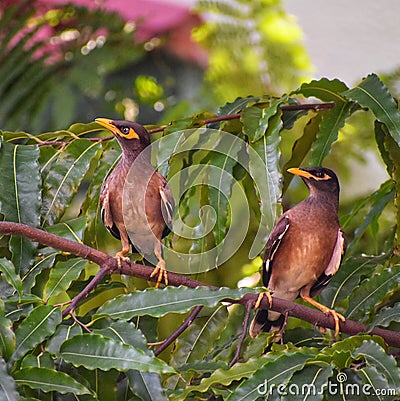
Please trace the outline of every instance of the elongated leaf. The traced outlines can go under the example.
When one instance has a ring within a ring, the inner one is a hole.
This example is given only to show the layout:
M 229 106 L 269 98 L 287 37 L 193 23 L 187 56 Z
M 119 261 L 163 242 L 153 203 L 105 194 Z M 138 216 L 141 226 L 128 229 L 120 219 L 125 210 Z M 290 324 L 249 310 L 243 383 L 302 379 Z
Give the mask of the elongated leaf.
M 71 339 L 66 341 L 61 347 L 59 356 L 76 366 L 83 366 L 88 369 L 99 369 L 107 371 L 111 369 L 116 369 L 122 371 L 127 371 L 131 369 L 136 369 L 144 372 L 167 373 L 174 373 L 174 369 L 170 367 L 163 361 L 147 354 L 141 350 L 106 337 L 96 334 L 84 334 L 75 336 Z
M 57 162 L 52 165 L 44 181 L 44 186 L 43 207 L 42 211 L 43 215 L 43 225 L 53 224 L 58 221 L 70 203 L 85 175 L 92 159 L 101 147 L 101 144 L 92 142 L 84 139 L 79 139 L 71 142 L 63 151 Z
M 54 334 L 47 343 L 46 348 L 47 351 L 53 354 L 59 354 L 60 348 L 63 343 L 76 335 L 82 334 L 82 328 L 76 324 L 71 326 L 61 325 L 58 326 Z
M 388 258 L 387 254 L 380 256 L 368 256 L 352 257 L 344 260 L 338 271 L 331 280 L 329 284 L 319 296 L 322 303 L 333 308 L 343 299 L 347 299 L 355 288 L 359 286 L 360 283 L 364 278 L 372 275 L 374 271 L 382 268 L 382 264 L 386 262 Z
M 164 392 L 159 374 L 142 372 L 138 370 L 129 370 L 126 374 L 128 378 L 130 386 L 135 393 L 144 401 L 161 401 L 168 400 Z
M 278 113 L 281 117 L 281 113 L 279 109 L 280 104 L 287 100 L 287 96 L 283 98 L 274 100 L 269 104 L 269 108 L 262 105 L 258 106 L 248 107 L 242 111 L 240 118 L 243 124 L 243 131 L 248 138 L 250 142 L 256 142 L 263 137 L 266 133 L 270 118 L 274 116 Z
M 248 166 L 259 201 L 261 215 L 258 230 L 250 251 L 249 258 L 252 259 L 260 254 L 264 248 L 268 234 L 273 227 L 275 223 L 277 216 L 281 214 L 281 208 L 278 202 L 280 197 L 281 191 L 280 169 L 279 165 L 280 157 L 280 151 L 279 147 L 280 141 L 280 137 L 279 132 L 282 124 L 281 117 L 280 111 L 268 120 L 267 133 L 256 142 L 250 144 L 248 148 L 249 164 Z
M 22 294 L 22 282 L 20 276 L 16 273 L 15 268 L 12 262 L 4 258 L 0 260 L 0 270 L 3 274 L 6 280 L 18 293 L 20 298 L 21 298 Z
M 78 218 L 60 223 L 54 225 L 46 228 L 46 231 L 65 238 L 78 242 L 82 242 L 84 231 L 86 227 L 87 221 L 86 215 Z
M 39 226 L 40 218 L 39 210 L 41 199 L 41 179 L 38 166 L 39 150 L 37 146 L 28 146 L 15 145 L 8 143 L 2 143 L 0 150 L 0 171 L 2 172 L 0 183 L 0 213 L 4 214 L 6 220 L 29 225 L 35 227 Z M 10 240 L 10 248 L 13 255 L 12 259 L 18 273 L 23 273 L 28 270 L 32 260 L 34 249 L 37 247 L 32 242 L 21 236 L 12 236 Z
M 400 370 L 393 356 L 387 354 L 387 352 L 375 342 L 370 340 L 369 341 L 365 341 L 357 348 L 353 350 L 352 355 L 356 360 L 361 358 L 365 360 L 366 366 L 360 369 L 366 375 L 363 381 L 367 378 L 366 383 L 374 385 L 373 380 L 371 384 L 368 379 L 373 371 L 369 368 L 373 366 L 376 370 L 375 378 L 382 376 L 386 378 L 388 385 L 387 389 L 389 388 L 394 389 L 398 392 L 400 389 Z
M 400 303 L 396 303 L 393 307 L 386 307 L 379 311 L 379 312 L 372 322 L 369 327 L 372 329 L 373 327 L 377 326 L 381 326 L 385 327 L 389 326 L 391 322 L 400 322 Z
M 311 149 L 310 166 L 320 166 L 325 158 L 330 152 L 332 144 L 337 140 L 339 131 L 345 124 L 346 119 L 350 116 L 353 106 L 351 103 L 344 102 L 337 104 L 333 109 L 323 112 L 322 119 L 316 139 L 313 143 Z
M 19 401 L 20 399 L 19 394 L 17 393 L 15 381 L 14 381 L 13 377 L 8 374 L 6 364 L 3 358 L 0 357 L 0 399 L 7 401 Z
M 51 369 L 42 367 L 30 367 L 22 369 L 15 371 L 14 378 L 17 385 L 24 385 L 34 389 L 38 389 L 44 392 L 54 391 L 62 394 L 71 393 L 76 395 L 89 394 L 90 392 L 87 388 L 70 376 L 68 374 Z
M 362 236 L 369 227 L 376 222 L 376 219 L 379 218 L 388 204 L 393 201 L 395 194 L 395 189 L 392 181 L 390 180 L 381 185 L 381 187 L 370 196 L 363 198 L 361 201 L 361 206 L 368 202 L 370 207 L 369 211 L 365 215 L 363 221 L 356 229 L 354 232 L 354 236 L 349 246 L 350 247 L 354 245 Z M 356 212 L 360 204 L 357 204 L 353 210 Z M 352 212 L 348 217 L 349 220 L 353 216 Z
M 98 311 L 96 316 L 107 315 L 114 319 L 123 319 L 128 320 L 135 316 L 150 315 L 156 317 L 160 317 L 170 313 L 183 313 L 188 311 L 193 307 L 199 305 L 213 307 L 220 301 L 227 298 L 234 299 L 239 299 L 249 292 L 257 292 L 255 290 L 242 288 L 236 289 L 222 288 L 215 290 L 205 287 L 190 288 L 184 287 L 167 287 L 163 289 L 149 288 L 145 290 L 122 295 L 104 304 Z
M 181 367 L 194 362 L 203 360 L 207 354 L 214 350 L 216 342 L 221 335 L 226 325 L 228 314 L 225 306 L 221 306 L 203 317 L 198 317 L 194 323 L 186 330 L 184 334 L 177 339 L 171 359 L 170 364 L 176 368 Z
M 103 144 L 102 153 L 95 171 L 90 183 L 85 200 L 82 205 L 82 210 L 87 220 L 84 238 L 84 242 L 98 249 L 99 245 L 98 239 L 107 232 L 101 221 L 99 199 L 101 188 L 108 174 L 115 166 L 120 159 L 121 151 L 112 147 L 114 145 L 111 141 L 106 144 Z M 108 240 L 113 237 L 107 236 Z
M 0 352 L 3 357 L 8 360 L 15 349 L 16 343 L 15 335 L 13 330 L 12 323 L 10 320 L 0 315 Z
M 344 97 L 360 104 L 361 106 L 369 108 L 375 115 L 378 120 L 386 125 L 391 135 L 398 145 L 400 145 L 400 114 L 397 105 L 387 88 L 376 74 L 370 74 L 357 86 L 342 93 Z
M 260 396 L 265 396 L 268 394 L 277 394 L 277 388 L 280 384 L 288 382 L 294 373 L 302 369 L 307 361 L 313 358 L 313 350 L 304 348 L 306 349 L 288 352 L 284 352 L 276 359 L 266 364 L 253 374 L 251 378 L 245 380 L 231 393 L 227 399 L 228 401 L 245 400 L 252 401 L 256 399 Z
M 184 390 L 176 391 L 170 398 L 171 401 L 185 401 L 190 393 L 195 392 L 205 392 L 210 389 L 213 385 L 218 385 L 228 386 L 233 382 L 245 378 L 250 377 L 267 363 L 277 358 L 280 356 L 275 354 L 273 355 L 263 356 L 256 359 L 250 359 L 249 361 L 242 363 L 238 363 L 228 370 L 224 369 L 217 369 L 208 377 L 203 378 L 199 385 L 187 386 Z
M 50 298 L 55 296 L 67 290 L 72 282 L 72 281 L 77 279 L 82 271 L 88 263 L 86 260 L 79 258 L 73 258 L 66 261 L 62 261 L 57 263 L 54 268 L 51 269 L 49 279 L 44 289 L 44 302 L 47 303 Z
M 255 97 L 249 96 L 250 97 L 242 98 L 240 97 L 233 101 L 228 103 L 222 107 L 220 107 L 218 111 L 218 115 L 228 115 L 236 113 L 247 107 L 248 105 L 253 104 L 259 101 L 260 99 L 259 97 Z
M 108 327 L 101 329 L 95 329 L 94 332 L 103 336 L 108 337 L 121 342 L 132 346 L 135 348 L 139 349 L 148 354 L 152 356 L 152 352 L 148 349 L 147 344 L 146 338 L 140 330 L 136 328 L 136 324 L 124 321 L 113 321 Z
M 396 195 L 398 195 L 394 197 L 394 202 L 396 209 L 396 234 L 397 246 L 399 245 L 400 239 L 400 205 L 399 198 L 398 194 L 400 193 L 400 146 L 396 142 L 391 136 L 387 134 L 387 129 L 385 125 L 375 122 L 375 133 L 380 151 L 382 156 L 386 163 L 388 172 L 392 177 L 396 190 Z M 379 140 L 383 135 L 383 141 Z
M 318 81 L 313 81 L 302 85 L 296 93 L 304 95 L 306 97 L 316 97 L 326 102 L 335 102 L 335 107 L 327 111 L 321 112 L 322 118 L 317 136 L 311 147 L 311 152 L 310 165 L 321 165 L 323 160 L 329 153 L 333 142 L 337 139 L 339 129 L 343 127 L 346 119 L 351 113 L 352 104 L 340 93 L 348 89 L 344 83 L 336 79 L 330 80 L 323 78 Z
M 360 286 L 355 288 L 349 299 L 349 306 L 346 315 L 347 319 L 362 319 L 372 311 L 379 302 L 381 302 L 385 296 L 392 290 L 397 287 L 400 280 L 400 265 L 395 265 L 389 268 L 381 268 L 370 278 L 362 282 Z
M 295 397 L 302 397 L 301 399 L 309 401 L 319 401 L 324 399 L 324 390 L 327 389 L 329 380 L 333 374 L 333 368 L 327 363 L 314 363 L 304 367 L 301 371 L 295 372 L 287 386 L 283 388 L 280 395 L 282 401 L 291 400 Z M 289 386 L 292 391 L 288 391 L 288 386 Z
M 24 292 L 29 293 L 32 288 L 36 282 L 36 276 L 38 275 L 45 269 L 52 267 L 54 263 L 56 255 L 59 254 L 59 251 L 55 251 L 52 249 L 47 249 L 50 253 L 46 253 L 46 249 L 42 249 L 43 254 L 39 255 L 35 260 L 33 265 L 28 272 L 27 271 L 22 280 L 23 288 Z
M 16 342 L 17 346 L 10 360 L 15 361 L 39 344 L 47 337 L 51 335 L 55 332 L 57 325 L 61 323 L 61 313 L 60 308 L 55 308 L 52 306 L 49 305 L 45 306 L 39 306 L 32 310 L 25 320 L 20 324 L 16 330 Z
M 293 178 L 293 174 L 288 173 L 287 170 L 292 167 L 298 167 L 302 165 L 305 158 L 309 152 L 314 141 L 315 141 L 316 137 L 322 117 L 322 113 L 316 113 L 308 122 L 304 129 L 303 135 L 298 139 L 295 142 L 292 149 L 292 154 L 290 159 L 285 165 L 283 169 L 283 187 L 282 191 L 285 193 L 291 182 Z

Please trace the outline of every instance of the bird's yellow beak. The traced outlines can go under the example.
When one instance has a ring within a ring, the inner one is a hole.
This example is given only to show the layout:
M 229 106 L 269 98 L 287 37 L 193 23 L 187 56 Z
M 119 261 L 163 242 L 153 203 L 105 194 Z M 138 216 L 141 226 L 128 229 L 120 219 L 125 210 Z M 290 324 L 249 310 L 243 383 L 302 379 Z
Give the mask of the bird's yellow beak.
M 105 118 L 96 118 L 95 121 L 104 127 L 108 130 L 112 132 L 114 135 L 118 135 L 119 133 L 119 131 L 117 127 L 116 127 L 112 124 L 112 120 Z
M 315 178 L 312 174 L 306 171 L 299 168 L 291 168 L 287 170 L 290 173 L 301 177 L 308 178 Z
M 317 181 L 323 181 L 331 179 L 331 177 L 327 174 L 325 172 L 324 176 L 320 177 L 318 177 L 314 175 L 307 171 L 300 168 L 291 168 L 287 170 L 288 172 L 293 174 L 307 179 L 311 179 L 311 178 Z

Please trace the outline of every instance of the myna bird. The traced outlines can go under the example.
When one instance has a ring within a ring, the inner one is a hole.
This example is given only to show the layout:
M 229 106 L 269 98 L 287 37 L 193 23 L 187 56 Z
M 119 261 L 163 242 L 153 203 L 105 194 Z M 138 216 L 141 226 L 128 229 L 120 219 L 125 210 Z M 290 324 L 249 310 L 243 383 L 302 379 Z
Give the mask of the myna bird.
M 334 172 L 329 169 L 320 167 L 310 168 L 290 168 L 289 172 L 302 178 L 310 192 L 308 198 L 287 211 L 278 219 L 267 241 L 262 272 L 263 285 L 270 290 L 272 294 L 278 298 L 293 301 L 299 296 L 323 312 L 332 315 L 335 321 L 335 334 L 339 333 L 339 321 L 346 321 L 343 316 L 335 311 L 319 303 L 313 299 L 323 289 L 338 270 L 345 251 L 346 244 L 345 237 L 338 220 L 339 184 L 337 177 Z M 276 312 L 260 309 L 256 313 L 250 328 L 250 335 L 254 337 L 262 332 L 279 330 L 281 334 L 285 320 L 284 316 Z
M 122 150 L 122 158 L 105 181 L 102 187 L 100 197 L 101 216 L 106 227 L 111 234 L 122 241 L 122 250 L 116 254 L 119 265 L 129 251 L 131 246 L 143 254 L 154 254 L 157 258 L 158 262 L 150 277 L 153 277 L 158 274 L 157 288 L 163 279 L 165 284 L 169 284 L 162 252 L 161 240 L 169 233 L 173 216 L 174 204 L 170 189 L 166 180 L 150 163 L 150 152 L 145 150 L 150 144 L 150 137 L 148 131 L 140 124 L 128 121 L 98 118 L 94 120 L 112 133 L 118 141 Z

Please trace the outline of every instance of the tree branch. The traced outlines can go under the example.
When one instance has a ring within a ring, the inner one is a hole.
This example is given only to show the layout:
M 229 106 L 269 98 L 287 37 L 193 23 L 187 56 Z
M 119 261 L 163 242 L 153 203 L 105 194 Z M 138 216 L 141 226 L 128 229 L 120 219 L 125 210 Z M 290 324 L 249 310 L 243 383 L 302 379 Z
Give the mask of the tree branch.
M 75 297 L 67 308 L 68 312 L 63 311 L 65 315 L 72 311 L 72 302 L 75 308 L 79 302 L 86 297 L 89 293 L 106 274 L 117 273 L 133 276 L 151 281 L 156 281 L 156 277 L 150 277 L 154 267 L 123 261 L 120 270 L 116 259 L 102 252 L 83 244 L 66 239 L 39 229 L 22 224 L 9 222 L 0 222 L 0 233 L 8 235 L 18 235 L 50 247 L 82 257 L 99 265 L 101 270 L 84 290 Z M 318 326 L 334 329 L 335 325 L 333 318 L 319 311 L 303 305 L 273 297 L 273 304 L 270 309 L 277 312 L 298 318 Z M 192 288 L 200 286 L 206 286 L 213 289 L 218 289 L 218 287 L 212 286 L 173 272 L 168 272 L 169 283 L 174 286 L 186 286 Z M 400 348 L 400 333 L 380 328 L 375 328 L 368 334 L 381 336 L 388 345 Z M 368 332 L 367 327 L 359 322 L 348 320 L 340 324 L 341 332 L 351 335 Z M 250 302 L 255 304 L 258 294 L 246 294 L 241 300 L 225 300 L 228 302 L 246 305 Z M 269 301 L 264 297 L 260 306 L 265 309 L 269 309 Z

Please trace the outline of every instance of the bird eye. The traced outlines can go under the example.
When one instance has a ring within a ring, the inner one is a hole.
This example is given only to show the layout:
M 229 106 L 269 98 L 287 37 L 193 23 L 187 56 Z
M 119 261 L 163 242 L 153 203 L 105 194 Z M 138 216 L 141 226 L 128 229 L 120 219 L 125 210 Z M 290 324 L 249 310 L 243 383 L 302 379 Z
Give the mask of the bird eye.
M 315 176 L 319 178 L 323 178 L 325 175 L 323 172 L 319 171 L 318 170 L 315 174 Z
M 129 134 L 130 128 L 128 127 L 121 127 L 120 130 L 122 133 L 122 134 L 127 135 Z

